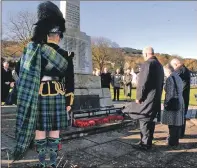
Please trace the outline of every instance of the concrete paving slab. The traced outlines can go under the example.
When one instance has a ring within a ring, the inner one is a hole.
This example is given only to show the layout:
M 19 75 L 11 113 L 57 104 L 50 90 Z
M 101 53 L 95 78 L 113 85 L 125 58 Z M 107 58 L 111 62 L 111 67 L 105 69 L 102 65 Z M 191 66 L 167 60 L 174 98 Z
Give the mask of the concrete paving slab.
M 95 135 L 90 135 L 92 136 L 85 137 L 85 139 L 98 143 L 103 143 L 114 140 L 118 139 L 119 137 L 123 137 L 124 135 L 125 134 L 120 132 L 114 131 L 112 132 L 107 132 Z
M 83 138 L 79 138 L 81 139 L 75 139 L 63 142 L 62 149 L 64 152 L 70 152 L 78 150 L 87 148 L 93 146 L 97 145 L 97 143 L 93 142 Z
M 89 148 L 86 150 L 84 151 L 92 155 L 94 155 L 101 158 L 102 159 L 107 160 L 105 161 L 109 161 L 115 158 L 116 157 L 118 157 L 124 155 L 133 151 L 134 149 L 129 145 L 122 143 L 118 141 L 113 141 L 109 142 L 99 145 Z

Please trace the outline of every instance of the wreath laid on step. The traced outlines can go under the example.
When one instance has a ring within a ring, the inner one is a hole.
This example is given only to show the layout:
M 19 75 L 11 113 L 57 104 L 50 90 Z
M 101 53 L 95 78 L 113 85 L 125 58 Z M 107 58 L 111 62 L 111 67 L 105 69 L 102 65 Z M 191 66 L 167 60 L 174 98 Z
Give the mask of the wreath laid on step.
M 99 118 L 83 119 L 78 119 L 74 120 L 73 124 L 75 127 L 86 128 L 84 127 L 89 127 L 97 125 L 100 125 L 108 123 L 113 122 L 120 120 L 123 120 L 124 118 L 123 116 L 119 115 L 110 115 L 110 116 Z

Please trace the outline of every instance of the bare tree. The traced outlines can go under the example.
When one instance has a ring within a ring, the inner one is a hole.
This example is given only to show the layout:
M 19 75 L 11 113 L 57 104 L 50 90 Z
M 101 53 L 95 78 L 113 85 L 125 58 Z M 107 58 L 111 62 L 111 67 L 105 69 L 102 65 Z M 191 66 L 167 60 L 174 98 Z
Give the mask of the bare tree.
M 7 22 L 3 25 L 5 25 L 3 32 L 3 35 L 9 38 L 10 40 L 18 42 L 19 45 L 23 48 L 27 43 L 30 39 L 31 36 L 33 32 L 33 24 L 37 23 L 36 22 L 36 17 L 35 13 L 31 13 L 28 11 L 21 11 L 16 15 L 11 15 Z
M 96 67 L 101 71 L 103 70 L 104 66 L 109 65 L 110 65 L 114 68 L 116 64 L 122 63 L 124 59 L 123 55 L 122 54 L 121 50 L 118 44 L 114 42 L 113 42 L 109 39 L 102 37 L 95 37 L 93 38 L 92 39 L 92 55 L 93 63 L 94 67 Z

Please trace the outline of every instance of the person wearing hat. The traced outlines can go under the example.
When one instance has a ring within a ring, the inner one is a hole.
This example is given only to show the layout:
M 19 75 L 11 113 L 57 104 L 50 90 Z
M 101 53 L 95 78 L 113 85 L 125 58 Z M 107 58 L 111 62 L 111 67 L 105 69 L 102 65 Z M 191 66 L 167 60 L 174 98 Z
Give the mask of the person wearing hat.
M 56 167 L 57 158 L 58 152 L 61 148 L 60 130 L 67 128 L 67 115 L 66 108 L 70 109 L 69 105 L 72 105 L 66 103 L 68 96 L 64 86 L 68 87 L 68 83 L 64 82 L 68 79 L 68 72 L 72 70 L 72 65 L 69 65 L 75 53 L 63 50 L 58 45 L 65 31 L 65 20 L 61 12 L 57 6 L 49 1 L 38 4 L 38 22 L 35 24 L 33 36 L 24 51 L 25 51 L 20 60 L 20 66 L 17 66 L 16 71 L 20 77 L 17 81 L 17 107 L 16 130 L 16 139 L 17 143 L 13 152 L 13 157 L 14 161 L 22 158 L 27 150 L 33 138 L 38 156 L 39 164 L 35 167 Z M 48 164 L 45 159 L 47 153 L 49 153 L 50 159 Z M 48 138 L 46 135 L 48 132 Z

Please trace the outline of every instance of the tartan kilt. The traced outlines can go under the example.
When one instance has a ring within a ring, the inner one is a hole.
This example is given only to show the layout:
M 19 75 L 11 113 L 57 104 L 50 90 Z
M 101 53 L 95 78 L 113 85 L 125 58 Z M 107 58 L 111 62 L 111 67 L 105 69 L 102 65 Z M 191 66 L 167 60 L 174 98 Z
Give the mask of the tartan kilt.
M 44 89 L 46 94 L 46 87 L 43 88 L 40 87 L 39 95 L 38 102 L 38 112 L 37 125 L 36 130 L 43 131 L 50 131 L 61 130 L 66 129 L 67 125 L 67 118 L 66 105 L 66 101 L 65 94 L 61 93 L 53 94 L 52 94 L 48 96 L 44 96 L 40 94 Z M 48 82 L 41 82 L 41 86 L 43 84 L 47 86 L 48 83 L 50 87 L 50 93 L 52 92 L 54 93 L 54 88 L 56 87 L 53 87 L 54 83 L 58 84 L 58 85 L 62 84 L 59 82 L 52 81 Z M 63 89 L 60 90 L 63 91 Z

